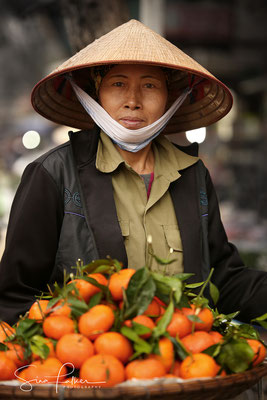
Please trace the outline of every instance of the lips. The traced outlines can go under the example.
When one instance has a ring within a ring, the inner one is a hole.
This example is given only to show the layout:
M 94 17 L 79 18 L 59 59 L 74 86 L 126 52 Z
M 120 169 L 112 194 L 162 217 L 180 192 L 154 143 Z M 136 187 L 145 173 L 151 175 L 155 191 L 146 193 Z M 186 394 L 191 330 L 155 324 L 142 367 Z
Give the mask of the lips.
M 119 121 L 122 125 L 128 128 L 135 129 L 136 129 L 143 125 L 144 121 L 145 120 L 135 117 L 125 116 L 127 117 L 120 118 Z

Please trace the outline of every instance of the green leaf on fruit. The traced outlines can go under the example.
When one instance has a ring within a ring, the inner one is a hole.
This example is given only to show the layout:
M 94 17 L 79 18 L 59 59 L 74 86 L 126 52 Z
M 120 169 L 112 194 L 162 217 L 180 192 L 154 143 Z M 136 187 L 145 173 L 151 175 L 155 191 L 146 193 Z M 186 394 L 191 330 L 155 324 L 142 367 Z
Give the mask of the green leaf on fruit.
M 174 305 L 172 300 L 171 300 L 163 315 L 158 322 L 156 326 L 156 327 L 153 328 L 152 333 L 152 334 L 154 338 L 158 338 L 164 334 L 172 318 L 174 310 Z
M 144 335 L 153 332 L 151 331 L 153 330 L 148 327 L 134 321 L 132 321 L 132 326 L 133 330 L 137 333 L 138 336 Z
M 152 277 L 150 273 L 146 268 L 143 268 L 138 270 L 131 278 L 129 282 L 128 286 L 125 292 L 126 297 L 126 301 L 124 303 L 124 318 L 127 319 L 132 318 L 137 315 L 143 314 L 151 302 L 155 294 L 156 286 Z
M 177 304 L 180 300 L 182 295 L 182 282 L 178 279 L 173 277 L 165 276 L 159 273 L 153 272 L 152 275 L 157 287 L 157 289 L 166 295 L 170 295 L 170 293 L 173 293 L 174 299 Z
M 175 352 L 178 356 L 179 359 L 183 360 L 190 354 L 186 349 L 182 342 L 178 339 L 180 338 L 169 337 L 174 346 Z
M 254 356 L 254 353 L 252 349 L 246 341 L 241 339 L 233 339 L 229 341 L 229 342 L 222 346 L 220 353 L 217 360 L 221 366 L 227 370 L 229 370 L 233 373 L 237 373 L 246 371 L 249 367 L 251 363 Z
M 217 287 L 211 282 L 209 284 L 210 295 L 213 301 L 214 305 L 216 305 L 219 299 L 219 291 Z
M 50 350 L 46 343 L 46 339 L 43 337 L 39 335 L 34 335 L 30 340 L 29 345 L 30 343 L 30 348 L 32 352 L 33 353 L 37 355 L 43 359 L 46 359 L 48 356 L 50 352 Z
M 122 334 L 132 341 L 134 342 L 134 347 L 135 351 L 139 354 L 143 353 L 150 354 L 152 350 L 152 346 L 146 341 L 139 337 L 135 330 L 126 326 L 123 326 L 120 331 L 121 333 Z
M 99 304 L 103 296 L 103 293 L 101 292 L 99 292 L 97 293 L 91 297 L 89 301 L 88 306 L 89 309 Z
M 41 334 L 42 330 L 41 324 L 36 322 L 36 320 L 32 319 L 25 318 L 20 320 L 16 329 L 16 335 L 17 337 L 21 337 L 24 339 L 28 339 L 35 335 L 40 334 Z

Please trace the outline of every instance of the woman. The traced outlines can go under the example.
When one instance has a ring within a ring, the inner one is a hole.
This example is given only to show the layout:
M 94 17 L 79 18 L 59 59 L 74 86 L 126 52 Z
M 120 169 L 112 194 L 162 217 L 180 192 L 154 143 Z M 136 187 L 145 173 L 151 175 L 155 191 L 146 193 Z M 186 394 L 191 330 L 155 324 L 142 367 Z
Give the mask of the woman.
M 168 275 L 183 271 L 194 273 L 193 281 L 201 281 L 210 267 L 214 267 L 213 281 L 220 290 L 219 310 L 225 313 L 240 310 L 240 320 L 247 321 L 266 312 L 267 274 L 246 269 L 233 245 L 229 244 L 221 221 L 216 196 L 209 174 L 197 156 L 195 146 L 183 149 L 173 146 L 161 133 L 173 133 L 211 124 L 224 116 L 231 108 L 232 98 L 228 89 L 204 68 L 167 41 L 137 21 L 133 20 L 117 28 L 85 48 L 36 85 L 32 95 L 33 106 L 38 112 L 50 120 L 84 130 L 70 133 L 70 141 L 42 156 L 26 168 L 12 206 L 5 250 L 1 264 L 0 301 L 0 318 L 13 323 L 31 304 L 39 293 L 46 289 L 46 283 L 62 282 L 64 269 L 69 271 L 79 257 L 86 263 L 97 258 L 104 258 L 108 255 L 121 261 L 125 267 L 141 268 L 148 260 L 147 239 L 151 234 L 155 253 L 165 259 L 172 250 L 175 261 L 167 268 Z M 161 270 L 154 261 L 153 270 Z M 96 124 L 92 130 L 92 119 Z

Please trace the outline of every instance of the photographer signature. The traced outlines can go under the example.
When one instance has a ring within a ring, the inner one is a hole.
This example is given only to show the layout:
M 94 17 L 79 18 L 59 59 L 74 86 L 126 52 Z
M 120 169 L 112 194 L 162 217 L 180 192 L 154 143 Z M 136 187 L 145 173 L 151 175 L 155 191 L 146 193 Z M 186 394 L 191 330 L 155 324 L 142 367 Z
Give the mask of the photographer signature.
M 73 363 L 66 363 L 61 366 L 56 376 L 47 375 L 46 377 L 41 379 L 37 377 L 31 380 L 27 380 L 17 374 L 22 370 L 28 367 L 33 367 L 37 368 L 37 366 L 33 364 L 26 365 L 19 368 L 14 372 L 14 374 L 18 380 L 22 382 L 20 386 L 20 389 L 25 392 L 28 392 L 32 390 L 34 384 L 56 384 L 56 393 L 58 393 L 58 385 L 61 385 L 63 379 L 69 376 L 73 373 L 75 369 Z M 65 380 L 65 383 L 69 386 L 77 386 L 76 384 L 81 385 L 77 387 L 86 388 L 101 388 L 100 384 L 106 383 L 104 382 L 106 381 L 89 382 L 86 380 L 72 376 L 70 379 Z M 62 373 L 62 370 L 66 367 L 73 368 L 67 373 Z

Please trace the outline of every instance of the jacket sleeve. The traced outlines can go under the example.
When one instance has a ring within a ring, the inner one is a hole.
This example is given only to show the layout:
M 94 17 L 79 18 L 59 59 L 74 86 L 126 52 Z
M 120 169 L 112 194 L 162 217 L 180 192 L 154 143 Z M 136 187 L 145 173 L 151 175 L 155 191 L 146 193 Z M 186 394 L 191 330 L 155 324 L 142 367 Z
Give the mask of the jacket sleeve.
M 220 292 L 220 298 L 217 306 L 220 311 L 225 314 L 237 311 L 241 311 L 237 318 L 243 322 L 249 322 L 254 318 L 267 312 L 267 273 L 263 271 L 247 268 L 244 264 L 236 248 L 233 244 L 229 243 L 220 217 L 218 202 L 217 197 L 209 174 L 207 171 L 207 192 L 209 200 L 209 238 L 210 260 L 211 267 L 214 267 L 214 273 L 212 279 L 213 283 L 217 286 Z
M 25 169 L 11 208 L 6 240 L 6 245 L 0 266 L 0 318 L 10 323 L 14 323 L 30 306 L 35 300 L 35 296 L 40 295 L 41 291 L 45 291 L 54 267 L 63 214 L 63 206 L 61 196 L 55 183 L 41 163 L 34 162 Z

